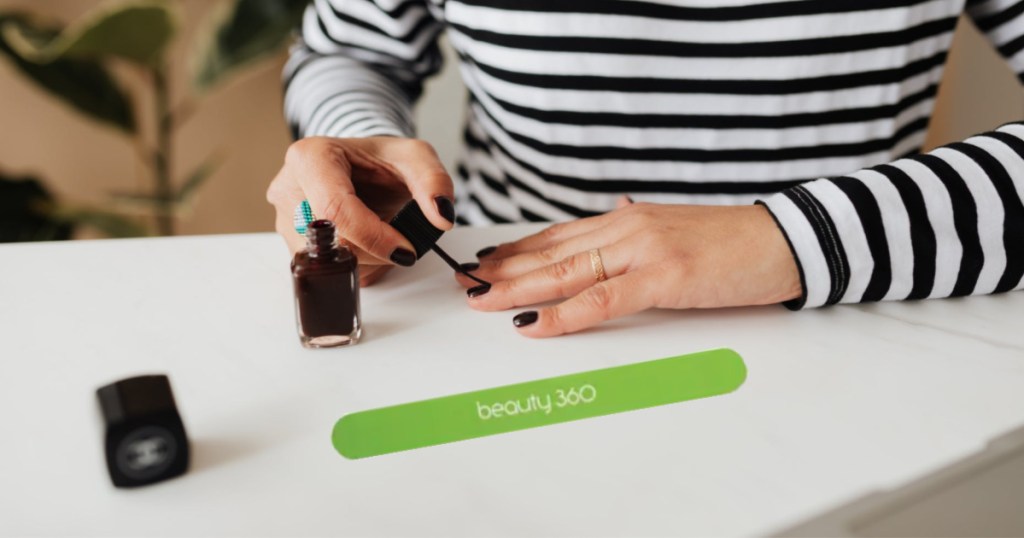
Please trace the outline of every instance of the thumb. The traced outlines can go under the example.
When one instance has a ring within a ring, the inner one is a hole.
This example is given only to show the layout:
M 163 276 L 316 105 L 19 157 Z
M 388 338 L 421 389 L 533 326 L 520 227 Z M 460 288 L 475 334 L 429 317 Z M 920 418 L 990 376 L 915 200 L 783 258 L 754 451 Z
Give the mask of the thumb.
M 433 226 L 443 230 L 453 229 L 455 219 L 453 182 L 433 148 L 426 142 L 414 140 L 402 158 L 393 160 L 392 164 L 399 172 L 408 189 L 424 214 Z

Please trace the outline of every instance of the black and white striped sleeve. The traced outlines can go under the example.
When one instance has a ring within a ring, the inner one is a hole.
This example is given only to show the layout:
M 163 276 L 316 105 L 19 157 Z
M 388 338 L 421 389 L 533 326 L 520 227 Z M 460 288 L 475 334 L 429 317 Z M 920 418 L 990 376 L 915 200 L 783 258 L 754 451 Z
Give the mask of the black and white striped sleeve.
M 799 265 L 803 287 L 802 297 L 786 305 L 791 308 L 816 307 L 830 304 L 987 294 L 1024 289 L 1024 124 L 1017 123 L 928 152 L 840 177 L 820 179 L 786 190 L 761 202 L 769 209 L 787 237 Z M 965 10 L 1024 82 L 1024 0 L 968 0 Z
M 985 294 L 1021 289 L 1024 272 L 1024 124 L 1013 124 L 922 154 L 867 169 L 842 177 L 820 179 L 784 191 L 763 201 L 787 237 L 801 271 L 803 297 L 786 305 L 793 309 L 835 304 Z
M 350 137 L 383 136 L 414 136 L 412 105 L 421 93 L 423 80 L 439 70 L 443 60 L 436 40 L 443 27 L 424 0 L 314 0 L 304 14 L 299 41 L 293 48 L 283 73 L 285 86 L 284 107 L 287 120 L 296 139 L 311 136 Z

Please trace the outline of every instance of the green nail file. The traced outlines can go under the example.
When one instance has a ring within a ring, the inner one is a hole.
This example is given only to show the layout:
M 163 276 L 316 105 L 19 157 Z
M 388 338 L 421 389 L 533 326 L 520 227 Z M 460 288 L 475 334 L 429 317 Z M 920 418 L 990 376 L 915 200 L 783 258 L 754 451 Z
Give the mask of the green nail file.
M 350 459 L 363 458 L 589 418 L 675 403 L 729 393 L 740 387 L 746 378 L 746 368 L 741 356 L 729 349 L 719 349 L 521 383 L 347 414 L 336 422 L 332 435 L 333 446 L 343 456 Z

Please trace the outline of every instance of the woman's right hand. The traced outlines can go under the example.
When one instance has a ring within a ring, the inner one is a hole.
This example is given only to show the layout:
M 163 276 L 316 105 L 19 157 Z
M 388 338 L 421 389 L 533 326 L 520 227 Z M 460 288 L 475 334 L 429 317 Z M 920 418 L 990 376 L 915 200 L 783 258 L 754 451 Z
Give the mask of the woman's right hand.
M 436 228 L 451 230 L 454 221 L 453 184 L 433 148 L 422 140 L 389 137 L 343 138 L 311 137 L 294 142 L 288 149 L 283 166 L 268 188 L 267 199 L 276 209 L 275 227 L 293 254 L 305 248 L 305 238 L 296 232 L 293 222 L 294 210 L 305 198 L 317 218 L 328 219 L 336 224 L 340 239 L 349 245 L 359 260 L 361 285 L 372 285 L 393 265 L 412 266 L 417 259 L 410 242 L 386 222 L 410 199 L 415 199 L 424 214 Z

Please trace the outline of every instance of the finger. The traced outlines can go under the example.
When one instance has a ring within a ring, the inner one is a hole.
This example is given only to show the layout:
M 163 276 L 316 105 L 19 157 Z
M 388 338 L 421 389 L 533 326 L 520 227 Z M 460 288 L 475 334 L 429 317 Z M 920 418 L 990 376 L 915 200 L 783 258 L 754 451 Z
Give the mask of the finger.
M 470 306 L 475 309 L 485 311 L 505 310 L 510 308 L 540 303 L 573 296 L 598 283 L 597 274 L 590 251 L 583 251 L 546 266 L 512 279 L 497 282 L 488 289 L 473 289 L 474 293 L 468 299 Z M 627 272 L 630 245 L 621 242 L 608 247 L 600 249 L 598 255 L 606 277 L 612 278 Z
M 389 160 L 397 170 L 401 178 L 424 214 L 433 226 L 443 230 L 450 230 L 454 225 L 455 216 L 454 205 L 454 186 L 451 178 L 445 169 L 433 147 L 428 143 L 418 140 L 409 140 L 400 146 L 404 154 Z
M 380 265 L 376 266 L 360 266 L 360 287 L 368 287 L 373 285 L 386 275 L 387 273 L 394 266 L 388 265 Z
M 512 255 L 502 258 L 493 258 L 489 256 L 479 262 L 479 267 L 472 271 L 475 276 L 493 282 L 509 280 L 539 269 L 556 264 L 575 254 L 605 245 L 614 245 L 631 234 L 630 228 L 622 226 L 605 226 L 537 250 Z M 461 284 L 471 287 L 477 285 L 469 279 L 460 275 L 457 279 Z
M 373 267 L 393 267 L 393 262 L 382 260 L 351 244 L 344 240 L 340 240 L 339 242 L 345 245 L 356 257 L 360 266 Z
M 293 255 L 306 249 L 306 238 L 296 232 L 291 219 L 284 219 L 279 215 L 275 221 L 275 229 L 279 235 L 283 238 L 290 253 Z
M 275 230 L 284 240 L 289 251 L 293 255 L 308 248 L 308 242 L 305 235 L 295 231 L 293 214 L 294 210 L 290 211 L 278 210 L 275 219 Z M 356 257 L 361 265 L 391 267 L 392 263 L 388 261 L 383 261 L 352 245 L 343 239 L 339 239 L 339 244 L 349 249 Z M 295 205 L 301 204 L 301 199 Z
M 603 215 L 554 224 L 537 233 L 527 236 L 515 241 L 498 245 L 494 250 L 487 254 L 485 260 L 491 261 L 509 257 L 518 254 L 540 250 L 603 227 L 614 218 L 612 213 L 607 213 Z
M 391 168 L 387 164 L 361 151 L 334 145 L 328 154 L 315 154 L 302 159 L 297 165 L 297 171 L 293 172 L 315 215 L 335 222 L 341 236 L 355 246 L 380 260 L 387 260 L 404 265 L 412 265 L 416 260 L 412 245 L 404 236 L 383 221 L 357 197 L 351 180 L 352 165 L 385 171 Z
M 616 209 L 620 209 L 628 206 L 634 203 L 633 199 L 627 195 L 622 195 L 617 199 L 616 204 Z
M 266 195 L 266 199 L 275 209 L 275 230 L 284 240 L 289 250 L 293 255 L 298 252 L 305 249 L 305 238 L 296 232 L 293 223 L 295 207 L 304 199 L 304 195 L 296 182 L 291 180 L 287 173 L 282 170 L 269 186 Z
M 297 207 L 306 197 L 296 182 L 288 181 L 284 171 L 280 176 L 274 180 L 267 192 L 267 198 L 275 207 L 275 230 L 284 240 L 292 255 L 307 249 L 306 237 L 295 229 L 294 216 Z M 351 244 L 343 239 L 339 239 L 339 243 L 349 248 L 362 264 L 371 265 L 391 265 L 391 261 L 384 261 Z
M 571 333 L 595 326 L 605 321 L 639 312 L 653 306 L 652 294 L 649 290 L 658 282 L 644 271 L 633 271 L 587 288 L 577 295 L 559 305 L 519 314 L 514 319 L 519 320 L 518 331 L 525 336 L 536 338 L 548 337 Z

